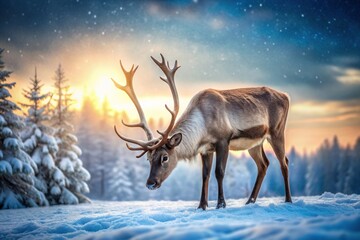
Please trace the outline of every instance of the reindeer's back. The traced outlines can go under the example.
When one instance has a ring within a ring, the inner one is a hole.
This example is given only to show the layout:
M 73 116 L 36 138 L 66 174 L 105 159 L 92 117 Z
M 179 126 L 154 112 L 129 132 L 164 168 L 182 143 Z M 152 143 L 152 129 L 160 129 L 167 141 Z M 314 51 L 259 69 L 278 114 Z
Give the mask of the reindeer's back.
M 222 90 L 208 89 L 200 92 L 194 96 L 183 114 L 178 121 L 175 129 L 187 129 L 188 135 L 195 136 L 197 140 L 192 141 L 194 146 L 202 146 L 206 150 L 211 149 L 211 144 L 216 142 L 220 139 L 232 139 L 230 146 L 231 150 L 244 150 L 262 142 L 269 132 L 284 123 L 282 115 L 287 114 L 287 110 L 289 102 L 287 95 L 269 88 L 264 87 L 260 88 L 243 88 L 227 90 Z M 253 139 L 246 139 L 247 135 L 242 134 L 254 129 L 259 130 Z
M 195 95 L 192 101 L 192 105 L 197 107 L 204 115 L 206 121 L 213 123 L 215 122 L 218 126 L 226 126 L 233 129 L 246 129 L 255 125 L 265 125 L 271 127 L 279 124 L 279 119 L 286 119 L 287 112 L 289 107 L 289 99 L 286 94 L 267 87 L 255 87 L 253 88 L 243 88 L 224 90 L 207 89 Z

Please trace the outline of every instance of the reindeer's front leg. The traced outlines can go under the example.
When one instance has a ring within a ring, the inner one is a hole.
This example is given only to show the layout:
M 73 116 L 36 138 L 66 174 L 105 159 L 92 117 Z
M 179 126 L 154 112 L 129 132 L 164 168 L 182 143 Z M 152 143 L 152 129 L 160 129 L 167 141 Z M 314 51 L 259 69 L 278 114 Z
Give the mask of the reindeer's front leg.
M 218 196 L 217 209 L 220 208 L 224 208 L 227 206 L 226 205 L 223 192 L 223 181 L 229 150 L 229 145 L 227 141 L 222 141 L 216 144 L 216 165 L 215 174 L 218 184 Z
M 211 166 L 212 168 L 213 153 L 207 153 L 205 154 L 201 154 L 202 164 L 202 174 L 203 180 L 201 197 L 199 207 L 197 208 L 202 208 L 204 211 L 208 205 L 208 185 L 210 176 Z

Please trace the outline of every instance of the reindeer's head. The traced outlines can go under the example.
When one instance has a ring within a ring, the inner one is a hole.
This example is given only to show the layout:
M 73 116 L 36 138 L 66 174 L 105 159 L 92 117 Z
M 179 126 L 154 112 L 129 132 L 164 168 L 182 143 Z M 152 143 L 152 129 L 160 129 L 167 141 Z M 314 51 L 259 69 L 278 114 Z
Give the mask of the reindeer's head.
M 125 71 L 120 60 L 120 65 L 126 78 L 126 85 L 122 86 L 113 80 L 116 87 L 126 92 L 134 104 L 139 114 L 140 122 L 136 124 L 129 124 L 122 122 L 126 127 L 139 127 L 143 129 L 147 135 L 148 141 L 137 140 L 125 137 L 119 133 L 115 126 L 114 128 L 116 133 L 122 140 L 126 141 L 128 149 L 132 151 L 142 151 L 142 153 L 136 157 L 139 158 L 146 153 L 151 166 L 149 177 L 146 184 L 147 187 L 152 190 L 160 187 L 162 182 L 168 177 L 177 164 L 177 157 L 175 153 L 175 148 L 180 144 L 182 137 L 181 133 L 177 133 L 171 136 L 169 136 L 175 124 L 175 120 L 179 110 L 179 101 L 174 79 L 175 72 L 179 67 L 176 60 L 174 66 L 171 70 L 168 61 L 166 65 L 163 55 L 160 54 L 162 59 L 161 63 L 152 57 L 152 59 L 160 68 L 165 74 L 166 78 L 160 77 L 161 80 L 168 84 L 171 90 L 174 102 L 174 110 L 171 110 L 166 104 L 165 107 L 171 114 L 171 120 L 166 130 L 162 132 L 157 131 L 160 136 L 159 138 L 154 138 L 145 118 L 144 113 L 136 96 L 133 87 L 132 80 L 133 82 L 133 77 L 138 67 L 134 68 L 134 64 L 130 71 Z M 128 145 L 128 143 L 137 145 L 136 147 Z
M 170 137 L 168 141 L 165 145 L 154 150 L 148 153 L 148 159 L 150 163 L 150 173 L 146 185 L 150 190 L 153 190 L 159 188 L 164 180 L 166 179 L 177 165 L 177 157 L 174 150 L 176 146 L 180 144 L 182 137 L 181 133 L 177 133 Z

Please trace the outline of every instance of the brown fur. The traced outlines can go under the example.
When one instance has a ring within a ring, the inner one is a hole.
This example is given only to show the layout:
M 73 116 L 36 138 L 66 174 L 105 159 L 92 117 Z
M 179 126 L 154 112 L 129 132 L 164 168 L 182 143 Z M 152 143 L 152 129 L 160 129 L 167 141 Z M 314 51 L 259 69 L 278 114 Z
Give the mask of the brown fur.
M 216 151 L 216 176 L 219 184 L 218 207 L 225 207 L 225 202 L 222 191 L 222 180 L 224 175 L 230 143 L 236 150 L 242 150 L 247 149 L 254 160 L 258 168 L 258 175 L 251 195 L 247 203 L 255 202 L 268 166 L 269 162 L 263 150 L 262 144 L 265 139 L 269 141 L 280 163 L 285 185 L 286 201 L 291 203 L 291 197 L 288 176 L 288 164 L 285 156 L 284 133 L 289 106 L 289 99 L 287 95 L 267 87 L 260 87 L 256 88 L 243 88 L 227 90 L 223 90 L 207 89 L 195 95 L 184 113 L 179 119 L 171 133 L 181 132 L 183 136 L 183 141 L 175 151 L 178 159 L 190 158 L 200 152 L 203 160 L 203 188 L 199 207 L 205 209 L 207 205 L 207 201 L 208 169 L 211 164 L 212 153 Z M 237 141 L 235 145 L 232 141 Z
M 239 132 L 238 134 L 233 136 L 232 139 L 243 138 L 247 138 L 252 139 L 261 138 L 267 133 L 268 129 L 268 127 L 264 125 L 260 125 L 248 129 L 242 130 L 238 130 Z

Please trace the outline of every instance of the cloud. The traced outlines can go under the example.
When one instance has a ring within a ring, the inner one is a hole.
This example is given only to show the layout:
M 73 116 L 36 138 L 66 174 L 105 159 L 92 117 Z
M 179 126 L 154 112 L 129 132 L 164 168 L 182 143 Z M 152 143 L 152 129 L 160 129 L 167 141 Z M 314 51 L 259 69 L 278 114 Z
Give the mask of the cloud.
M 349 68 L 337 66 L 332 66 L 333 73 L 337 75 L 336 78 L 339 82 L 348 85 L 356 85 L 360 84 L 360 69 Z
M 327 127 L 337 127 L 342 126 L 353 127 L 355 126 L 360 127 L 360 108 L 359 101 L 355 100 L 351 100 L 349 101 L 330 101 L 326 102 L 318 101 L 306 101 L 298 103 L 292 105 L 290 109 L 289 125 L 293 127 L 318 127 L 322 128 Z

